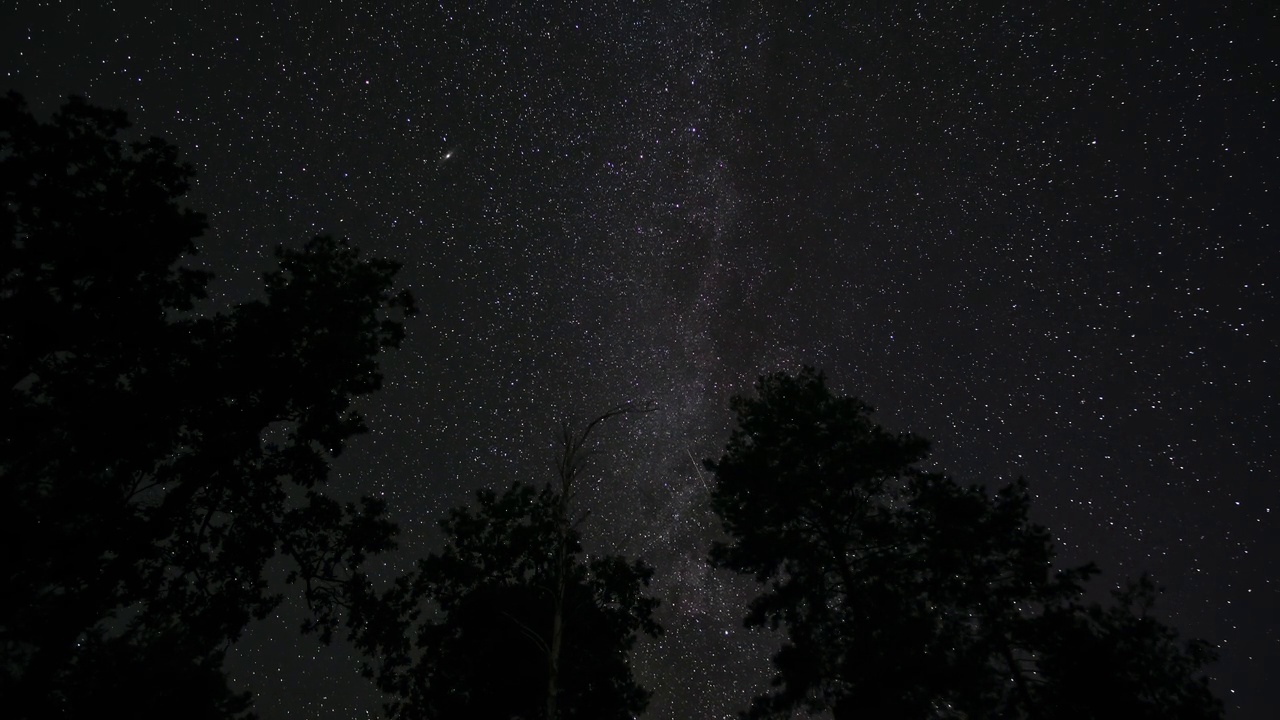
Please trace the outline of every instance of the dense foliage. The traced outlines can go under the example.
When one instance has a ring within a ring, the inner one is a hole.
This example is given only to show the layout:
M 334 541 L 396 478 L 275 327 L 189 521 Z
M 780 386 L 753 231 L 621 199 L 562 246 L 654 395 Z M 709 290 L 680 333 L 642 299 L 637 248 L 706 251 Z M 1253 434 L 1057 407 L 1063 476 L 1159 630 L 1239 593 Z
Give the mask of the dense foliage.
M 1156 591 L 1145 577 L 1108 608 L 1083 603 L 1084 583 L 1098 571 L 1092 565 L 1055 570 L 1049 532 L 1029 520 L 1030 497 L 1022 480 L 991 494 L 979 486 L 964 487 L 946 475 L 917 469 L 928 453 L 928 442 L 915 435 L 890 433 L 870 420 L 871 408 L 857 399 L 833 395 L 821 374 L 807 368 L 798 375 L 777 374 L 760 379 L 755 397 L 737 397 L 732 404 L 739 420 L 721 460 L 707 463 L 715 478 L 712 501 L 729 539 L 712 545 L 714 564 L 754 576 L 765 588 L 750 604 L 746 623 L 784 628 L 788 640 L 776 657 L 775 691 L 754 701 L 751 717 L 790 717 L 793 709 L 830 710 L 836 718 L 1028 718 L 1107 717 L 1154 718 L 1213 718 L 1223 713 L 1200 671 L 1213 656 L 1205 642 L 1181 642 L 1175 632 L 1148 614 Z
M 559 584 L 557 552 L 560 537 L 558 489 L 517 483 L 503 493 L 481 490 L 474 506 L 453 509 L 442 523 L 447 540 L 446 548 L 419 561 L 417 571 L 402 577 L 387 590 L 354 603 L 353 638 L 370 659 L 367 672 L 394 698 L 388 713 L 398 719 L 467 717 L 488 720 L 545 717 L 555 601 Z M 633 679 L 627 658 L 640 634 L 655 636 L 661 631 L 651 617 L 658 601 L 644 593 L 653 572 L 644 563 L 611 556 L 585 559 L 577 532 L 570 529 L 567 540 L 563 642 L 559 660 L 557 717 L 567 720 L 627 720 L 643 711 L 649 694 Z
M 295 577 L 317 588 L 351 574 L 367 553 L 389 547 L 393 530 L 376 500 L 342 506 L 321 491 L 332 458 L 364 427 L 352 400 L 380 388 L 377 354 L 402 342 L 401 317 L 415 310 L 409 294 L 392 291 L 395 262 L 365 258 L 344 242 L 318 236 L 300 250 L 278 249 L 279 269 L 265 276 L 265 298 L 211 316 L 193 312 L 211 275 L 184 267 L 205 227 L 204 217 L 178 205 L 193 173 L 164 140 L 124 143 L 125 115 L 73 99 L 46 123 L 35 119 L 18 95 L 0 100 L 0 478 L 0 532 L 9 551 L 0 610 L 0 690 L 11 718 L 83 715 L 127 705 L 133 717 L 220 716 L 242 712 L 249 701 L 228 691 L 221 670 L 222 653 L 252 618 L 265 616 L 281 600 L 264 579 L 265 563 L 282 554 L 295 560 Z

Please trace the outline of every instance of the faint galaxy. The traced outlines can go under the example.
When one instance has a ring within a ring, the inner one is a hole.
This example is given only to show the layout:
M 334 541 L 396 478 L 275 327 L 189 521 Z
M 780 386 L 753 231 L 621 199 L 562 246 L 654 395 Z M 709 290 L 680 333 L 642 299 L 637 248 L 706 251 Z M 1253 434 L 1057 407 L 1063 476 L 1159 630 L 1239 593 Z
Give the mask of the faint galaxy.
M 315 232 L 347 236 L 369 253 L 397 258 L 422 307 L 402 351 L 385 357 L 386 388 L 364 406 L 374 430 L 344 455 L 332 482 L 336 495 L 383 494 L 402 528 L 401 549 L 384 560 L 388 575 L 437 545 L 436 519 L 481 486 L 550 479 L 550 448 L 560 418 L 586 419 L 623 400 L 655 399 L 658 412 L 612 421 L 582 499 L 592 552 L 626 552 L 654 563 L 665 636 L 640 648 L 634 665 L 654 696 L 647 719 L 730 718 L 764 687 L 776 638 L 740 627 L 751 584 L 709 569 L 702 560 L 716 528 L 695 460 L 718 455 L 729 429 L 728 399 L 764 372 L 818 365 L 839 389 L 879 406 L 884 424 L 934 438 L 936 463 L 963 479 L 994 483 L 1025 474 L 1066 560 L 1097 559 L 1109 584 L 1148 568 L 1168 589 L 1161 609 L 1183 632 L 1220 645 L 1213 685 L 1236 720 L 1270 717 L 1280 656 L 1276 458 L 1277 378 L 1277 11 L 1265 2 L 1193 6 L 1125 3 L 815 3 L 796 10 L 758 2 L 403 3 L 355 2 L 43 3 L 21 0 L 0 12 L 0 73 L 42 113 L 70 94 L 128 110 L 139 134 L 167 136 L 199 171 L 189 203 L 211 216 L 200 261 L 218 273 L 217 302 L 248 299 L 277 242 L 297 245 Z M 232 676 L 256 692 L 263 719 L 378 717 L 378 698 L 344 647 L 321 648 L 293 631 L 298 609 L 289 603 L 234 648 Z

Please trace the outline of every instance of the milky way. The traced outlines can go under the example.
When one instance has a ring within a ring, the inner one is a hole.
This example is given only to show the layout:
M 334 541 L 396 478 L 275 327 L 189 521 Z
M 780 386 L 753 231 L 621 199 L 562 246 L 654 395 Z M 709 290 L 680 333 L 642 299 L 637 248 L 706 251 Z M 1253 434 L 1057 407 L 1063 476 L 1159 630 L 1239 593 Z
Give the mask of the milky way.
M 200 173 L 189 203 L 211 215 L 200 262 L 219 273 L 217 303 L 251 298 L 273 247 L 321 232 L 348 236 L 370 253 L 398 258 L 422 308 L 403 350 L 386 358 L 387 389 L 364 405 L 374 431 L 340 459 L 333 486 L 338 494 L 383 494 L 403 528 L 401 547 L 379 571 L 392 574 L 439 542 L 435 521 L 479 487 L 548 479 L 552 439 L 561 419 L 584 420 L 621 401 L 653 399 L 660 409 L 607 424 L 581 498 L 591 551 L 640 555 L 654 564 L 666 635 L 637 652 L 641 681 L 656 693 L 647 718 L 730 718 L 767 680 L 776 637 L 739 627 L 750 583 L 708 569 L 702 559 L 716 529 L 696 460 L 717 455 L 731 426 L 727 400 L 764 372 L 821 366 L 836 387 L 880 407 L 882 423 L 935 439 L 935 462 L 960 478 L 994 484 L 1025 474 L 1066 560 L 1098 559 L 1107 585 L 1148 568 L 1168 589 L 1162 611 L 1183 630 L 1220 644 L 1213 684 L 1235 718 L 1262 718 L 1275 701 L 1269 679 L 1278 669 L 1275 455 L 1277 273 L 1274 12 L 1242 5 L 1196 12 L 1101 3 L 913 5 L 778 11 L 769 3 L 581 3 L 569 8 L 500 2 L 450 10 L 407 3 L 221 3 L 185 14 L 148 1 L 84 10 L 24 2 L 0 15 L 0 71 L 36 108 L 53 108 L 68 93 L 129 110 L 140 134 L 169 137 Z M 292 631 L 299 611 L 292 601 L 234 648 L 234 678 L 257 691 L 262 718 L 378 716 L 377 699 L 343 646 L 321 649 Z

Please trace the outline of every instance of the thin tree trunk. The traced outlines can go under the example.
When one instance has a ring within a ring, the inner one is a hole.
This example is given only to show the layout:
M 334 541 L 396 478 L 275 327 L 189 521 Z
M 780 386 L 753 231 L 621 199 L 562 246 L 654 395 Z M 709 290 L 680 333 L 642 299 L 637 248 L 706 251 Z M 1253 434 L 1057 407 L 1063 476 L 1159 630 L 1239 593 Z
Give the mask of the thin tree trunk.
M 545 720 L 556 720 L 558 711 L 559 671 L 565 621 L 565 606 L 569 566 L 568 549 L 569 534 L 571 529 L 568 506 L 572 496 L 573 481 L 585 462 L 586 456 L 583 449 L 592 432 L 602 422 L 618 415 L 636 412 L 645 413 L 653 411 L 657 407 L 651 401 L 639 405 L 628 403 L 613 408 L 591 421 L 579 435 L 573 436 L 567 423 L 561 426 L 561 455 L 558 469 L 560 484 L 560 494 L 556 509 L 557 538 L 556 585 L 553 601 L 552 631 L 547 655 L 548 679 L 545 709 Z
M 567 585 L 567 548 L 568 534 L 567 507 L 569 486 L 572 478 L 562 476 L 562 491 L 557 507 L 558 542 L 556 564 L 557 585 L 553 601 L 553 614 L 551 635 L 548 652 L 548 679 L 545 720 L 555 720 L 557 713 L 559 670 L 559 662 L 563 637 L 565 596 Z

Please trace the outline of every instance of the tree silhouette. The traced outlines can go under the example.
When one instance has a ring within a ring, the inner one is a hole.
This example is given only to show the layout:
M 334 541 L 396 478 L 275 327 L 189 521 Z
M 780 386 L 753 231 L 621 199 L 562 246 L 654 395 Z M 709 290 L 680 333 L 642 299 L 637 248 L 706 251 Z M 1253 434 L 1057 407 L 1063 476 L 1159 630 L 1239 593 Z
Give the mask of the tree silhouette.
M 364 258 L 345 242 L 319 236 L 300 250 L 277 249 L 280 269 L 265 276 L 265 298 L 213 316 L 193 312 L 211 275 L 181 266 L 206 225 L 202 216 L 177 204 L 193 173 L 160 138 L 136 144 L 120 141 L 126 117 L 73 98 L 46 123 L 34 119 L 20 96 L 11 93 L 0 102 L 0 373 L 0 528 L 8 552 L 0 610 L 0 688 L 13 718 L 100 713 L 118 699 L 134 716 L 229 715 L 246 709 L 247 699 L 227 691 L 221 657 L 250 619 L 267 615 L 279 602 L 262 575 L 266 562 L 282 553 L 297 561 L 293 578 L 306 584 L 309 598 L 324 607 L 326 589 L 353 573 L 367 553 L 389 548 L 394 531 L 374 499 L 343 505 L 321 493 L 332 457 L 365 428 L 351 401 L 380 387 L 377 353 L 402 341 L 401 317 L 415 311 L 410 295 L 391 291 L 396 263 Z
M 1202 640 L 1182 640 L 1177 632 L 1151 615 L 1159 589 L 1147 574 L 1113 592 L 1113 605 L 1073 603 L 1065 608 L 1052 608 L 1042 621 L 1046 626 L 1037 667 L 1045 680 L 1037 685 L 1036 700 L 1041 711 L 1037 716 L 1054 720 L 1123 718 L 1194 720 L 1223 717 L 1223 706 L 1210 689 L 1200 670 L 1216 657 L 1210 645 Z
M 738 424 L 720 461 L 706 463 L 716 478 L 711 499 L 729 539 L 712 545 L 712 563 L 754 576 L 767 589 L 750 603 L 746 624 L 786 628 L 787 641 L 775 658 L 774 692 L 754 700 L 749 717 L 790 717 L 793 710 L 831 711 L 835 718 L 1014 718 L 1111 717 L 1122 707 L 1126 717 L 1220 717 L 1221 708 L 1197 673 L 1212 657 L 1205 643 L 1179 644 L 1176 632 L 1146 614 L 1155 593 L 1145 584 L 1108 610 L 1080 602 L 1084 584 L 1098 570 L 1092 565 L 1053 571 L 1053 548 L 1047 530 L 1028 521 L 1029 495 L 1021 480 L 994 494 L 915 467 L 927 456 L 928 442 L 915 435 L 889 433 L 870 420 L 871 408 L 855 398 L 833 396 L 821 374 L 808 367 L 798 375 L 777 374 L 759 379 L 756 396 L 733 399 Z
M 624 405 L 603 414 L 578 434 L 563 426 L 562 453 L 557 462 L 558 483 L 538 489 L 519 481 L 500 495 L 488 489 L 478 492 L 476 506 L 453 509 L 442 522 L 447 546 L 419 561 L 417 571 L 401 577 L 380 595 L 366 588 L 354 588 L 350 619 L 352 639 L 369 660 L 365 672 L 393 697 L 387 715 L 400 719 L 467 717 L 488 720 L 559 718 L 566 720 L 625 720 L 643 711 L 650 695 L 634 681 L 627 659 L 640 633 L 657 636 L 661 631 L 651 616 L 659 601 L 644 594 L 653 571 L 643 563 L 612 555 L 587 559 L 571 513 L 574 480 L 583 467 L 586 441 L 598 423 L 626 412 L 645 412 L 651 407 Z

